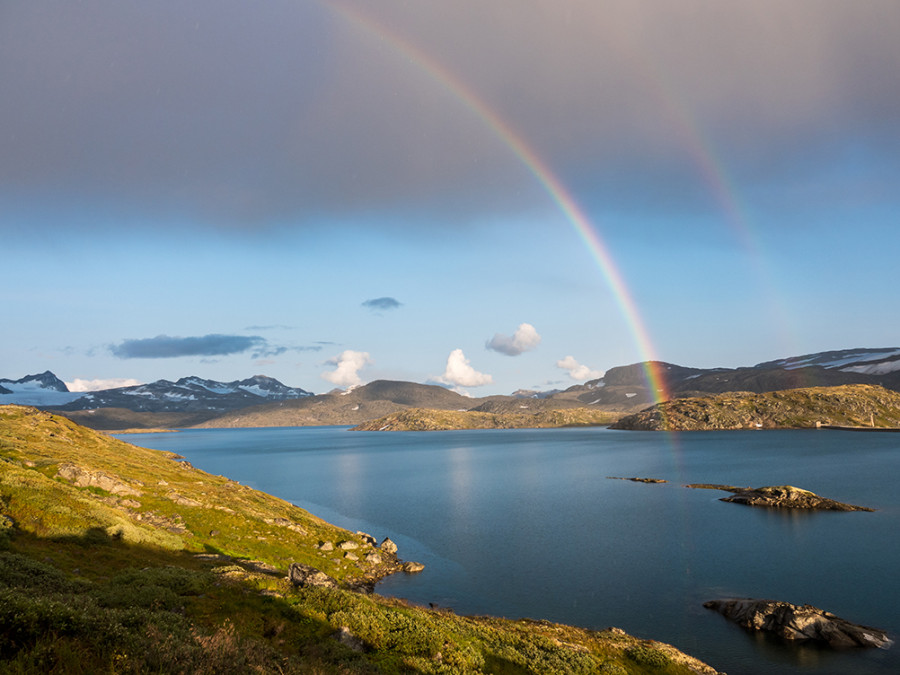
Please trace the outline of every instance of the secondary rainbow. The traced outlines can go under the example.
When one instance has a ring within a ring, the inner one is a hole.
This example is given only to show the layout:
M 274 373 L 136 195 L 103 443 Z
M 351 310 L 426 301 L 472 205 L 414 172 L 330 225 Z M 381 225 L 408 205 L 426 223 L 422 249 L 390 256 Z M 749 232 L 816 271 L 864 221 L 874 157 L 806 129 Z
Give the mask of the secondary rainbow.
M 640 353 L 649 387 L 656 403 L 668 399 L 668 392 L 649 335 L 632 296 L 606 245 L 597 230 L 571 194 L 548 166 L 525 140 L 469 87 L 450 71 L 403 37 L 368 15 L 338 2 L 324 2 L 326 6 L 404 56 L 409 63 L 448 91 L 486 125 L 508 147 L 539 183 L 575 230 L 596 262 L 624 317 Z

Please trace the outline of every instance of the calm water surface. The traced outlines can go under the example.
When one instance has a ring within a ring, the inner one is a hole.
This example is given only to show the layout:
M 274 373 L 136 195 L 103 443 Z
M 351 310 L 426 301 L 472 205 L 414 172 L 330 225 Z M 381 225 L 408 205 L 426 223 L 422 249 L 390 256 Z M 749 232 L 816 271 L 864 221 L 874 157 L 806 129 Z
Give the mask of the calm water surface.
M 381 593 L 452 608 L 459 613 L 541 618 L 593 628 L 618 626 L 635 635 L 668 642 L 732 675 L 800 673 L 807 675 L 881 675 L 900 673 L 900 648 L 841 652 L 790 646 L 747 633 L 701 605 L 706 600 L 724 596 L 761 597 L 815 605 L 851 620 L 900 634 L 900 488 L 900 435 L 825 431 L 705 432 L 669 436 L 657 433 L 585 429 L 435 432 L 349 432 L 346 427 L 202 430 L 125 437 L 134 444 L 179 452 L 201 469 L 228 477 L 291 501 L 336 524 L 398 542 L 401 558 L 427 564 L 420 575 L 395 575 L 378 585 Z M 877 508 L 877 512 L 779 512 L 719 502 L 723 492 L 682 488 L 682 484 L 702 482 L 752 486 L 792 484 L 838 500 Z M 607 475 L 665 478 L 669 484 L 645 484 L 607 479 Z

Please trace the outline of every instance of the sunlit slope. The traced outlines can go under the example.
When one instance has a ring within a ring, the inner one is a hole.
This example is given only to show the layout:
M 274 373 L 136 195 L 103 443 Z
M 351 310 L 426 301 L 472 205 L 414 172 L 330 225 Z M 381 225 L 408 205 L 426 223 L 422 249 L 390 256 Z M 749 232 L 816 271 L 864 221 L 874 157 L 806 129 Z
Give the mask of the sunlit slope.
M 494 429 L 545 428 L 575 426 L 592 426 L 609 424 L 621 417 L 618 413 L 580 408 L 541 411 L 533 413 L 494 413 L 474 411 L 453 411 L 415 408 L 397 412 L 357 426 L 352 430 L 377 431 L 427 431 L 469 429 Z
M 693 430 L 779 428 L 815 428 L 817 424 L 856 427 L 868 427 L 889 428 L 900 427 L 900 393 L 877 386 L 857 384 L 832 387 L 811 387 L 764 393 L 735 392 L 705 397 L 675 399 L 658 404 L 636 414 L 625 417 L 615 424 L 613 428 L 643 430 Z
M 140 449 L 32 408 L 0 407 L 0 658 L 4 671 L 23 673 L 426 673 L 716 673 L 713 669 L 665 644 L 631 637 L 618 630 L 590 631 L 541 621 L 459 617 L 448 611 L 426 609 L 352 590 L 369 570 L 362 559 L 353 563 L 343 550 L 322 551 L 314 546 L 321 540 L 357 542 L 357 554 L 367 547 L 362 538 L 330 525 L 288 503 L 187 466 L 170 453 Z M 315 565 L 340 581 L 338 588 L 296 587 L 286 579 L 284 565 L 296 561 Z

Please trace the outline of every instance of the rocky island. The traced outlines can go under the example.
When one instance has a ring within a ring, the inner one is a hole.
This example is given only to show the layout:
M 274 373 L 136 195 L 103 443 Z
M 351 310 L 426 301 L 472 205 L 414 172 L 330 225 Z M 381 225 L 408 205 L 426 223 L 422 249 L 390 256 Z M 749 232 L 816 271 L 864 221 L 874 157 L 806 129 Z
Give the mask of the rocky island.
M 755 631 L 769 632 L 789 641 L 822 643 L 834 648 L 889 648 L 892 642 L 884 631 L 850 622 L 831 613 L 809 605 L 798 606 L 790 603 L 767 600 L 741 598 L 715 600 L 704 603 L 704 607 L 715 610 L 744 628 Z
M 900 427 L 900 393 L 876 385 L 854 384 L 841 386 L 801 388 L 764 393 L 732 392 L 709 396 L 673 399 L 652 406 L 638 413 L 626 416 L 610 427 L 616 429 L 664 431 L 783 429 L 830 427 L 876 428 L 891 429 Z
M 723 497 L 720 501 L 763 507 L 816 510 L 851 511 L 875 511 L 871 508 L 848 504 L 822 497 L 810 491 L 788 485 L 780 486 L 769 486 L 757 488 L 744 488 L 726 485 L 710 484 L 688 484 L 687 488 L 713 489 L 726 491 L 734 493 L 729 497 Z

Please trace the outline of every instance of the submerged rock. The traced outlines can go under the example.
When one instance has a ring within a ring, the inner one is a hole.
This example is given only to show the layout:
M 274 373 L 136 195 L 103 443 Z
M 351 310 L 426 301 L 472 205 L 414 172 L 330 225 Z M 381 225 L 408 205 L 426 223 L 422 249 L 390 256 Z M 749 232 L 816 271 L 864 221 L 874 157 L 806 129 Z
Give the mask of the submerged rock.
M 885 649 L 893 643 L 884 631 L 853 623 L 810 605 L 797 606 L 786 602 L 745 598 L 715 600 L 704 603 L 704 607 L 717 611 L 743 627 L 752 630 L 770 632 L 786 640 L 823 643 L 835 648 L 875 647 Z

